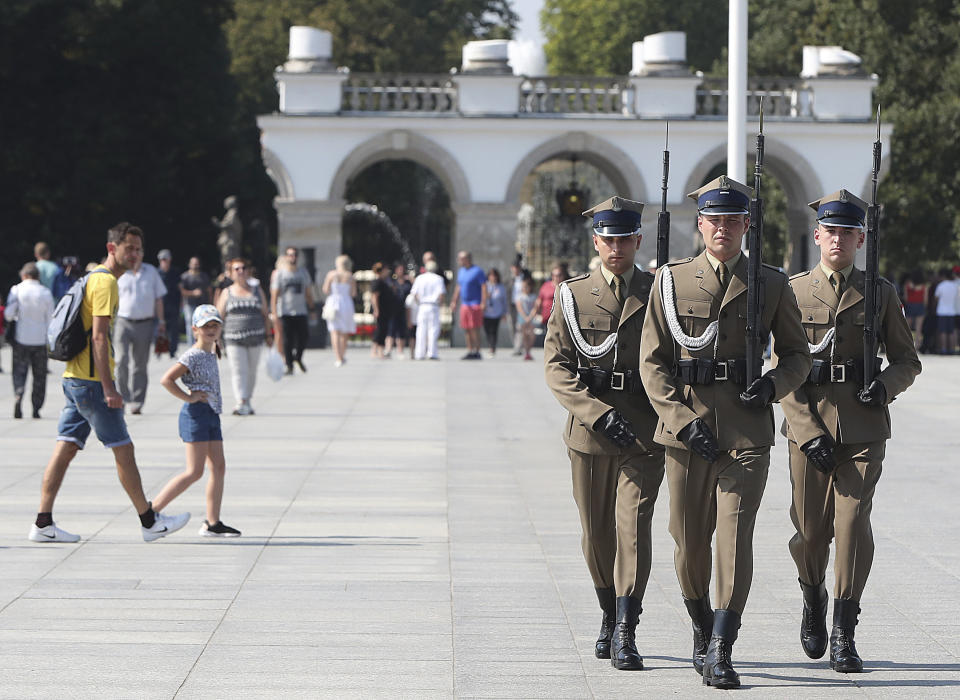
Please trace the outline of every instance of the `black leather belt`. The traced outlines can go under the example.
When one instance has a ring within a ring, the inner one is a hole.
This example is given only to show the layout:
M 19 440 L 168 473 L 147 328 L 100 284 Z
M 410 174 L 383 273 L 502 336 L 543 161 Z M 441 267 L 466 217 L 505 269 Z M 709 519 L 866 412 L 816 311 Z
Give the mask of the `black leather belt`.
M 856 384 L 863 384 L 863 361 L 859 359 L 853 359 L 832 363 L 828 360 L 814 359 L 807 381 L 817 386 L 829 383 L 845 383 L 852 382 Z M 879 372 L 882 365 L 881 357 L 875 357 L 875 374 Z
M 578 377 L 585 383 L 592 394 L 599 396 L 609 390 L 626 392 L 632 394 L 645 394 L 640 375 L 639 370 L 612 371 L 597 367 L 578 367 Z
M 155 320 L 155 318 L 151 317 L 139 319 L 132 319 L 124 317 L 120 317 L 128 322 L 135 323 L 141 323 Z
M 671 373 L 686 385 L 708 385 L 713 383 L 730 381 L 742 386 L 746 384 L 746 358 L 721 359 L 699 358 L 687 358 L 676 361 Z

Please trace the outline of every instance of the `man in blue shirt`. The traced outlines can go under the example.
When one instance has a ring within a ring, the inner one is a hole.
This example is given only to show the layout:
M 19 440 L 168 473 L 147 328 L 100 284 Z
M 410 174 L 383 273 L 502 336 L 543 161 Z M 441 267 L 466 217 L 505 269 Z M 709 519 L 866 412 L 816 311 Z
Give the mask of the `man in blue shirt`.
M 471 253 L 461 250 L 458 254 L 458 263 L 460 267 L 457 274 L 457 284 L 450 306 L 451 313 L 456 309 L 458 302 L 460 302 L 459 322 L 465 333 L 468 352 L 460 359 L 471 360 L 480 360 L 480 329 L 482 325 L 483 313 L 487 300 L 484 270 L 478 266 L 473 265 Z

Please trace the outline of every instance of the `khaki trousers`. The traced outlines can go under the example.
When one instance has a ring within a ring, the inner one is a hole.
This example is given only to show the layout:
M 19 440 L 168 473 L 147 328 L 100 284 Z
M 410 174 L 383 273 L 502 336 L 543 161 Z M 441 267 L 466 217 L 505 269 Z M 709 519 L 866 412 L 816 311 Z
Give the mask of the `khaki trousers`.
M 617 596 L 632 596 L 642 601 L 651 566 L 651 524 L 655 503 L 664 473 L 664 454 L 660 451 L 639 454 L 601 455 L 588 454 L 568 449 L 572 472 L 573 494 L 579 511 L 582 528 L 582 548 L 595 588 L 615 587 Z
M 828 562 L 831 539 L 836 538 L 834 598 L 860 601 L 871 568 L 874 554 L 874 543 L 870 519 L 873 495 L 881 474 L 886 442 L 882 441 L 836 446 L 834 453 L 838 466 L 832 475 L 823 474 L 810 464 L 795 442 L 788 443 L 792 489 L 791 518 L 797 531 L 788 544 L 802 582 L 812 585 L 819 584 L 825 577 Z
M 713 607 L 743 613 L 752 580 L 753 566 L 752 542 L 756 515 L 765 487 L 769 462 L 769 446 L 722 453 L 718 460 L 710 465 L 690 450 L 667 447 L 666 452 L 666 471 L 670 493 L 670 532 L 676 542 L 675 567 L 683 596 L 688 599 L 701 599 L 709 593 L 712 554 L 711 543 L 716 530 L 716 593 Z

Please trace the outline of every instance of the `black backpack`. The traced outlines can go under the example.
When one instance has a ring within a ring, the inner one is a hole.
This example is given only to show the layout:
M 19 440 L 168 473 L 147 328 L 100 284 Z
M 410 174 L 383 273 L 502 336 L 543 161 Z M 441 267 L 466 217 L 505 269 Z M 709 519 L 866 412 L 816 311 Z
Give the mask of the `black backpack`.
M 107 269 L 97 268 L 76 281 L 58 302 L 47 330 L 47 341 L 48 357 L 55 360 L 68 361 L 82 352 L 89 340 L 89 331 L 85 330 L 80 312 L 88 278 L 92 273 L 110 273 Z

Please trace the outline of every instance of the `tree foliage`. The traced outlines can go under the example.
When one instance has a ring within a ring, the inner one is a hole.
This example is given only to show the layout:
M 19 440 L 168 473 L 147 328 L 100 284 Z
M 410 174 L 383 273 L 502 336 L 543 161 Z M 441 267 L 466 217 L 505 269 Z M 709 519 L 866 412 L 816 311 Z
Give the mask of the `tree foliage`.
M 235 90 L 227 72 L 229 59 L 221 27 L 231 13 L 228 0 L 110 0 L 33 0 L 0 4 L 0 80 L 5 98 L 0 115 L 0 128 L 6 136 L 0 155 L 0 237 L 5 242 L 4 277 L 32 256 L 33 241 L 47 239 L 56 255 L 77 254 L 85 261 L 102 257 L 107 227 L 125 218 L 144 227 L 149 252 L 190 240 L 181 255 L 213 251 L 215 235 L 208 222 L 210 215 L 221 212 L 222 198 L 236 186 L 232 121 Z

